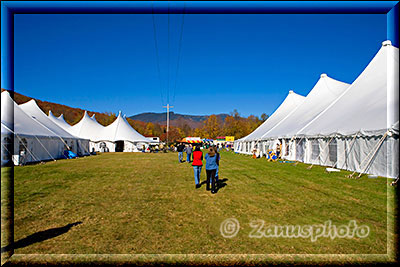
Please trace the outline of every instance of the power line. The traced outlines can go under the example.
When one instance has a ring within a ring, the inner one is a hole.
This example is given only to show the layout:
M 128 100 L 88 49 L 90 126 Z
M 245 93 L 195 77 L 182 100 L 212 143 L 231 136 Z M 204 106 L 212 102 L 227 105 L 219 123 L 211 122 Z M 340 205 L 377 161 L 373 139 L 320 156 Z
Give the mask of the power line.
M 175 78 L 175 83 L 173 91 L 173 99 L 172 103 L 174 104 L 176 91 L 177 85 L 178 76 L 179 72 L 180 63 L 180 59 L 182 44 L 183 36 L 184 22 L 184 18 L 186 6 L 186 4 L 184 1 L 184 5 L 182 17 L 182 21 L 181 28 L 180 37 L 178 49 L 178 57 L 176 73 Z
M 155 20 L 154 9 L 154 1 L 152 1 L 152 13 L 153 29 L 155 46 L 156 54 L 157 69 L 159 82 L 160 84 L 160 92 L 162 105 L 164 104 L 163 89 L 161 78 L 160 63 L 159 55 L 158 51 L 158 47 L 157 36 Z

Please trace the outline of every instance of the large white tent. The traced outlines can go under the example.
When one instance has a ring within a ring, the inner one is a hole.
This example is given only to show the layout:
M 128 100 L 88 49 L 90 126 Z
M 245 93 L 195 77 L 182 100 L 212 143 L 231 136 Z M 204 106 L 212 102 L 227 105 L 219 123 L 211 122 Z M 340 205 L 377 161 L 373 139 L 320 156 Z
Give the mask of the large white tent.
M 278 142 L 283 145 L 282 153 L 286 156 L 288 156 L 289 148 L 289 140 L 296 136 L 297 132 L 310 122 L 319 114 L 323 111 L 341 94 L 351 85 L 331 78 L 325 74 L 321 74 L 320 78 L 301 104 L 288 115 L 268 131 L 263 134 L 260 139 L 267 140 L 263 142 L 267 147 L 267 149 L 275 149 Z M 301 152 L 301 144 L 297 151 L 296 158 L 293 157 L 289 159 L 296 159 L 303 162 L 303 155 Z
M 260 137 L 261 143 L 270 149 L 275 147 L 277 140 L 283 143 L 283 157 L 287 159 L 296 160 L 308 163 L 335 167 L 361 173 L 365 173 L 394 178 L 399 176 L 398 158 L 399 148 L 398 140 L 399 134 L 399 117 L 398 113 L 399 103 L 399 53 L 398 48 L 392 46 L 390 41 L 384 41 L 379 51 L 364 70 L 351 85 L 337 81 L 323 75 L 308 95 L 302 104 L 268 130 Z
M 127 121 L 121 114 L 119 111 L 119 114 L 115 121 L 109 125 L 105 127 L 105 131 L 103 133 L 103 137 L 107 140 L 114 143 L 115 145 L 111 147 L 110 152 L 118 152 L 127 151 L 132 152 L 139 151 L 145 144 L 145 146 L 149 144 L 150 140 L 140 134 L 134 129 L 130 125 Z
M 59 117 L 54 116 L 54 115 L 50 109 L 48 118 L 57 124 L 65 130 L 70 133 L 72 133 L 72 126 L 65 121 L 62 113 Z
M 65 144 L 58 135 L 41 124 L 26 113 L 15 103 L 8 92 L 6 91 L 1 93 L 1 112 L 2 164 L 6 164 L 10 162 L 11 157 L 15 164 L 23 164 L 31 162 L 38 162 L 48 160 L 53 160 L 63 158 L 64 151 L 66 148 Z
M 90 117 L 85 110 L 85 112 L 81 120 L 70 128 L 71 133 L 82 138 L 86 138 L 90 140 L 90 151 L 98 151 L 103 152 L 107 151 L 112 152 L 137 152 L 144 146 L 148 145 L 150 141 L 132 128 L 126 120 L 120 113 L 114 122 L 105 127 L 97 122 L 94 116 Z
M 235 152 L 250 154 L 252 149 L 256 143 L 261 137 L 278 123 L 290 114 L 304 101 L 305 97 L 295 93 L 291 90 L 281 104 L 268 119 L 249 135 L 245 137 L 235 141 Z
M 322 112 L 309 123 L 297 132 L 297 136 L 301 136 L 307 140 L 305 150 L 305 160 L 317 164 L 328 165 L 353 171 L 374 174 L 389 177 L 397 177 L 399 172 L 398 167 L 398 134 L 399 82 L 399 49 L 391 45 L 390 41 L 386 41 L 366 68 L 350 86 Z
M 76 137 L 64 129 L 48 117 L 39 107 L 34 99 L 32 99 L 24 104 L 20 104 L 19 107 L 27 114 L 33 118 L 36 122 L 49 130 L 63 142 L 68 150 L 70 150 L 79 155 L 85 155 L 89 154 L 89 140 Z
M 107 140 L 104 137 L 104 126 L 100 124 L 96 121 L 89 117 L 89 116 L 86 111 L 85 111 L 83 116 L 81 120 L 70 128 L 70 132 L 76 136 L 90 140 L 90 151 L 100 151 L 100 143 L 101 143 Z

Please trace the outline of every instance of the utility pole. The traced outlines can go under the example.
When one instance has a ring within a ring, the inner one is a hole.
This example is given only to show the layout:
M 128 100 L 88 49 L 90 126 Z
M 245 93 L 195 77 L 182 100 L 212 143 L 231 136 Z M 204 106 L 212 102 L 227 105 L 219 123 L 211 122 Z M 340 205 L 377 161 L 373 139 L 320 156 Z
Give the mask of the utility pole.
M 167 127 L 166 131 L 167 135 L 167 149 L 168 147 L 168 139 L 169 135 L 168 137 L 169 129 L 169 109 L 174 107 L 172 105 L 171 107 L 168 103 L 167 106 L 164 106 L 162 107 L 167 108 Z

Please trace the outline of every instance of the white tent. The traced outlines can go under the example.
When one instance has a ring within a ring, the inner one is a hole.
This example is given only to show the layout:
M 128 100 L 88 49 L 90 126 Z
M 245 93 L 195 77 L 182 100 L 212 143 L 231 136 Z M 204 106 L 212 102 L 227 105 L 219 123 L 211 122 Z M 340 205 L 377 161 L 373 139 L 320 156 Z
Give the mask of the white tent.
M 90 151 L 105 151 L 100 149 L 105 147 L 103 143 L 108 140 L 104 136 L 105 127 L 98 123 L 97 121 L 90 118 L 86 111 L 85 111 L 83 116 L 81 120 L 76 124 L 72 126 L 70 132 L 76 136 L 90 140 Z
M 116 144 L 111 147 L 110 151 L 114 152 L 114 151 L 118 152 L 127 151 L 133 152 L 138 151 L 145 145 L 145 146 L 149 144 L 150 140 L 140 134 L 134 129 L 130 125 L 124 117 L 123 118 L 120 111 L 119 114 L 115 121 L 109 125 L 105 127 L 105 131 L 103 133 L 103 137 L 107 140 Z
M 293 112 L 300 104 L 304 102 L 305 97 L 295 93 L 291 89 L 287 96 L 281 104 L 268 119 L 249 135 L 245 137 L 235 141 L 235 152 L 250 154 L 252 149 L 256 143 L 260 140 L 263 135 L 271 129 L 278 123 Z
M 149 140 L 140 134 L 130 126 L 126 119 L 122 117 L 120 113 L 114 122 L 105 127 L 97 122 L 94 116 L 90 117 L 85 110 L 83 118 L 76 124 L 71 127 L 71 133 L 82 138 L 90 139 L 90 151 L 111 152 L 121 151 L 130 152 L 137 152 L 143 147 L 141 146 L 149 144 Z
M 82 139 L 75 136 L 71 134 L 49 118 L 39 107 L 34 99 L 31 100 L 19 106 L 23 111 L 34 119 L 38 123 L 44 127 L 49 130 L 63 142 L 68 150 L 70 150 L 79 155 L 85 155 L 89 154 L 89 139 Z
M 1 112 L 2 164 L 6 164 L 10 162 L 11 156 L 15 164 L 24 164 L 30 162 L 37 162 L 47 160 L 52 160 L 62 158 L 65 147 L 65 145 L 56 134 L 36 121 L 22 110 L 13 100 L 8 91 L 1 92 Z
M 61 127 L 68 132 L 72 134 L 72 126 L 65 121 L 62 113 L 59 117 L 54 116 L 54 115 L 50 109 L 48 118 L 57 124 Z
M 388 177 L 397 177 L 399 172 L 398 167 L 398 147 L 399 69 L 399 50 L 391 45 L 390 41 L 386 41 L 367 67 L 353 83 L 322 112 L 306 125 L 298 131 L 297 136 L 305 136 L 308 146 L 305 147 L 305 160 L 317 164 L 328 165 L 359 172 L 380 175 Z
M 321 74 L 320 78 L 306 97 L 303 102 L 288 115 L 268 131 L 264 133 L 261 139 L 268 140 L 268 149 L 276 149 L 276 143 L 282 143 L 282 152 L 287 158 L 303 161 L 302 147 L 303 141 L 298 143 L 296 158 L 295 156 L 289 157 L 289 140 L 296 136 L 297 132 L 310 122 L 319 114 L 323 111 L 341 94 L 351 85 L 331 78 L 325 74 Z

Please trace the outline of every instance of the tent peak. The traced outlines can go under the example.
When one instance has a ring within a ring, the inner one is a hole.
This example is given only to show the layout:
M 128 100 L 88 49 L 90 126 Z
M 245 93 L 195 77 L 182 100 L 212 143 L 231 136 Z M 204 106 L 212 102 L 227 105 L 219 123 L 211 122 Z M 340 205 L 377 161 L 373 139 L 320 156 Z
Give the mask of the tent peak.
M 326 73 L 322 73 L 320 76 L 320 78 L 324 78 L 328 77 Z
M 293 90 L 289 90 L 289 94 L 291 94 L 295 92 Z
M 387 41 L 382 42 L 382 46 L 391 46 L 392 44 L 390 40 L 385 40 Z

